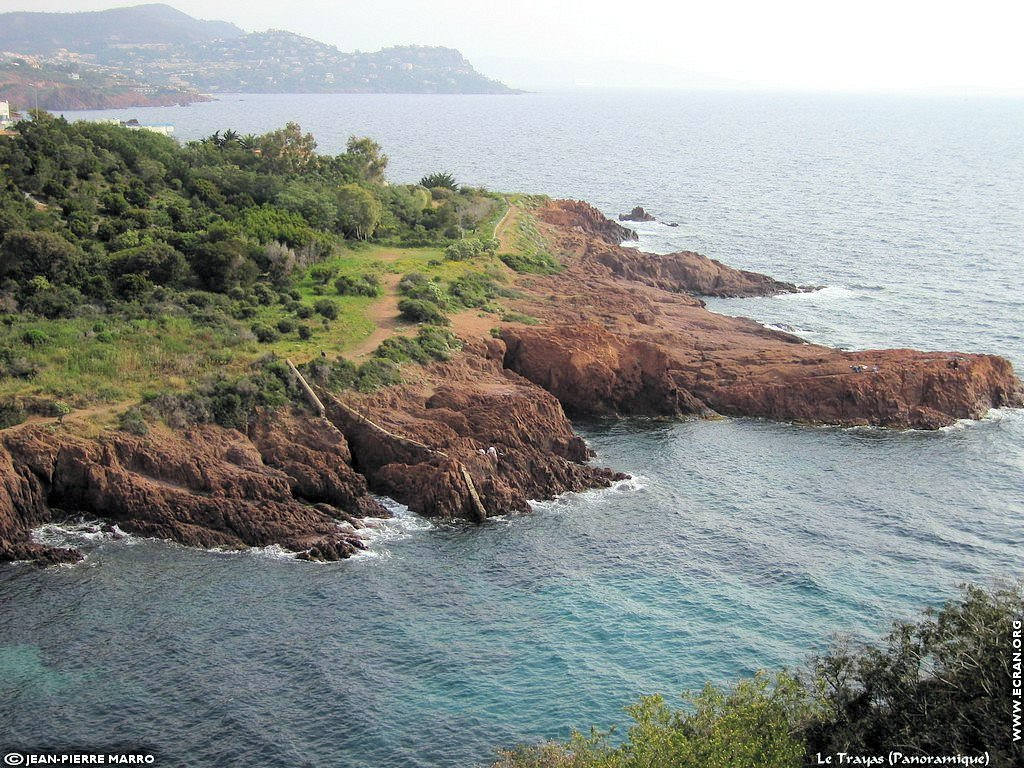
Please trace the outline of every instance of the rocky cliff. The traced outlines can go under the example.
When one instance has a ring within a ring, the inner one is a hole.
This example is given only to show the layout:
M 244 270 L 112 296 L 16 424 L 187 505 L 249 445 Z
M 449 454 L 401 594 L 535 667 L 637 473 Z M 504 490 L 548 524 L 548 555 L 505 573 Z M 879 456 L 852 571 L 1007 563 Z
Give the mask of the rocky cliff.
M 57 424 L 22 425 L 0 432 L 0 560 L 27 559 L 46 564 L 76 560 L 77 552 L 47 548 L 31 540 L 30 530 L 67 512 L 100 517 L 126 531 L 206 548 L 279 545 L 311 560 L 344 559 L 365 546 L 358 532 L 366 518 L 388 515 L 372 494 L 388 495 L 423 515 L 474 520 L 528 509 L 528 500 L 607 485 L 624 475 L 588 464 L 590 453 L 564 414 L 669 416 L 745 415 L 800 422 L 930 429 L 983 414 L 991 407 L 1024 405 L 1021 385 L 1007 360 L 989 355 L 888 350 L 845 352 L 806 343 L 748 320 L 711 314 L 696 295 L 762 295 L 797 289 L 762 275 L 735 270 L 694 253 L 652 256 L 619 245 L 631 233 L 582 202 L 551 202 L 537 214 L 540 230 L 565 267 L 557 276 L 518 276 L 512 308 L 537 319 L 535 326 L 507 322 L 497 338 L 476 338 L 466 331 L 463 351 L 452 360 L 417 369 L 403 385 L 368 394 L 318 392 L 326 413 L 317 417 L 297 408 L 257 413 L 244 432 L 204 424 L 178 433 L 159 427 L 143 438 L 112 430 L 90 439 Z

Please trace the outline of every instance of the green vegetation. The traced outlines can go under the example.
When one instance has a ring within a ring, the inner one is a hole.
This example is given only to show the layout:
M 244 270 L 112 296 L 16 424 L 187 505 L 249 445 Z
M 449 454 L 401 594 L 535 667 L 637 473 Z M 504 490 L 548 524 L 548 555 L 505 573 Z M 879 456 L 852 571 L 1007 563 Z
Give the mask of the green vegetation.
M 342 155 L 319 155 L 314 138 L 293 124 L 261 136 L 242 136 L 229 130 L 183 145 L 158 134 L 99 123 L 70 123 L 40 111 L 17 125 L 17 135 L 0 141 L 0 424 L 16 423 L 30 413 L 53 414 L 56 401 L 76 409 L 103 402 L 146 401 L 124 428 L 138 432 L 138 420 L 162 414 L 153 404 L 162 396 L 196 396 L 187 408 L 165 409 L 175 422 L 182 413 L 232 424 L 236 410 L 220 403 L 222 391 L 266 374 L 260 359 L 292 357 L 299 363 L 329 349 L 334 356 L 364 340 L 376 327 L 368 308 L 395 285 L 387 275 L 422 275 L 421 293 L 401 291 L 403 318 L 432 327 L 448 324 L 447 313 L 470 307 L 499 311 L 492 299 L 505 295 L 493 227 L 506 208 L 504 198 L 481 189 L 460 188 L 443 173 L 427 178 L 434 186 L 384 184 L 387 158 L 373 140 L 353 137 Z M 399 366 L 435 358 L 395 344 L 366 373 L 349 376 L 349 387 L 396 381 Z M 240 409 L 263 405 L 242 392 Z
M 644 697 L 626 710 L 633 721 L 624 739 L 616 739 L 614 730 L 574 733 L 569 742 L 524 746 L 500 751 L 495 768 L 744 768 L 797 768 L 814 763 L 817 753 L 888 757 L 890 749 L 909 755 L 989 755 L 989 765 L 1021 765 L 1024 750 L 1010 741 L 1012 625 L 1024 615 L 1024 588 L 1019 585 L 989 589 L 966 587 L 961 598 L 936 611 L 929 610 L 917 623 L 897 622 L 881 646 L 842 645 L 813 661 L 800 673 L 759 674 L 727 689 L 708 685 L 700 693 L 684 695 L 682 708 L 671 708 L 661 696 Z
M 543 274 L 556 274 L 564 268 L 549 251 L 547 242 L 537 229 L 534 219 L 529 216 L 519 216 L 511 227 L 510 238 L 514 248 L 511 252 L 499 254 L 501 261 L 512 270 L 522 273 Z M 516 202 L 527 210 L 537 208 L 545 202 L 546 198 L 535 196 L 521 196 L 516 197 Z

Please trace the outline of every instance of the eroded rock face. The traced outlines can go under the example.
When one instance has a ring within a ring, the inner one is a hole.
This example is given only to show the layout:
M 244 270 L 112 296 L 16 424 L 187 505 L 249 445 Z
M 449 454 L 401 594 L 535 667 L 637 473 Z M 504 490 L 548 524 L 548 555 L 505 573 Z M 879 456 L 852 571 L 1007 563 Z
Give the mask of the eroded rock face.
M 545 207 L 539 214 L 542 220 L 556 227 L 565 234 L 574 233 L 583 235 L 589 239 L 612 245 L 618 245 L 624 241 L 638 239 L 636 232 L 608 219 L 595 208 L 584 201 L 558 200 Z
M 347 465 L 348 454 L 345 439 L 323 420 L 279 412 L 272 420 L 266 413 L 257 418 L 253 441 L 239 432 L 209 425 L 192 428 L 180 434 L 166 431 L 141 437 L 113 431 L 93 441 L 40 425 L 5 432 L 0 462 L 3 487 L 0 496 L 0 551 L 6 559 L 30 559 L 42 562 L 76 557 L 40 547 L 28 540 L 28 530 L 54 517 L 56 510 L 93 515 L 115 522 L 125 532 L 171 540 L 191 546 L 236 548 L 277 544 L 310 558 L 332 560 L 347 557 L 366 546 L 353 530 L 363 516 L 389 514 L 369 496 L 364 480 Z
M 572 328 L 563 326 L 539 329 L 506 328 L 502 333 L 509 346 L 505 364 L 556 395 L 570 412 L 581 414 L 636 414 L 658 416 L 717 414 L 760 417 L 804 423 L 934 429 L 964 418 L 981 418 L 990 408 L 1022 405 L 1020 386 L 1007 360 L 995 356 L 884 350 L 847 353 L 779 339 L 772 343 L 765 338 L 756 355 L 750 355 L 741 335 L 732 347 L 722 345 L 695 352 L 681 336 L 662 334 L 657 342 L 621 336 L 597 327 Z
M 848 353 L 807 343 L 798 337 L 769 329 L 749 320 L 710 313 L 692 294 L 736 296 L 769 294 L 797 289 L 759 274 L 737 271 L 696 254 L 651 255 L 609 244 L 599 224 L 574 201 L 553 201 L 541 215 L 548 237 L 567 268 L 557 276 L 532 278 L 516 309 L 542 319 L 537 328 L 505 327 L 501 335 L 507 346 L 504 364 L 557 396 L 568 412 L 581 414 L 746 415 L 798 422 L 933 429 L 963 418 L 979 418 L 991 407 L 1024 405 L 1021 385 L 1008 361 L 998 356 L 887 350 Z M 587 226 L 563 227 L 565 217 Z
M 430 367 L 425 384 L 391 389 L 371 396 L 347 397 L 344 403 L 323 392 L 329 418 L 346 434 L 353 451 L 354 466 L 367 477 L 372 488 L 409 506 L 422 515 L 473 519 L 528 510 L 527 500 L 551 498 L 560 493 L 605 486 L 625 475 L 585 464 L 590 454 L 584 442 L 574 433 L 557 398 L 503 368 L 504 345 L 492 340 L 488 345 L 470 344 L 458 360 Z
M 619 231 L 626 229 L 607 219 L 596 209 L 584 202 L 559 200 L 552 202 L 538 214 L 540 219 L 551 226 L 550 233 L 560 255 L 569 256 L 575 269 L 591 274 L 639 283 L 674 293 L 728 298 L 777 295 L 802 290 L 793 284 L 781 282 L 762 274 L 735 269 L 697 253 L 687 251 L 664 255 L 656 255 L 620 246 L 624 240 Z

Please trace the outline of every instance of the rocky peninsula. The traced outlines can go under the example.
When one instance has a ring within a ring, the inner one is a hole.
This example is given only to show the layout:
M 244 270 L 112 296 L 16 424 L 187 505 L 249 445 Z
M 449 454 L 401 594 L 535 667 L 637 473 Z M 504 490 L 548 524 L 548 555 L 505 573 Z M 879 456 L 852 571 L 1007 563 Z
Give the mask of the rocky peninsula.
M 77 551 L 47 548 L 30 537 L 34 527 L 71 513 L 100 518 L 127 532 L 205 548 L 279 545 L 308 559 L 335 561 L 364 547 L 359 531 L 367 519 L 389 515 L 373 494 L 390 496 L 421 515 L 481 521 L 488 516 L 529 511 L 528 500 L 608 485 L 625 475 L 589 464 L 590 451 L 572 427 L 567 415 L 686 417 L 748 416 L 804 423 L 934 429 L 964 418 L 980 418 L 991 408 L 1024 405 L 1024 391 L 1008 360 L 993 355 L 925 352 L 902 349 L 846 352 L 812 344 L 747 320 L 708 312 L 700 296 L 762 296 L 797 291 L 798 287 L 687 252 L 657 256 L 620 245 L 633 234 L 581 201 L 548 201 L 533 210 L 512 206 L 502 224 L 528 216 L 562 268 L 554 274 L 511 274 L 515 292 L 506 303 L 516 314 L 492 329 L 468 316 L 453 327 L 464 348 L 450 359 L 425 365 L 413 379 L 367 393 L 334 393 L 314 384 L 324 415 L 299 405 L 260 409 L 244 430 L 206 424 L 176 430 L 165 426 L 140 436 L 112 429 L 89 435 L 55 423 L 27 423 L 0 431 L 0 560 L 31 560 L 43 565 L 78 560 Z

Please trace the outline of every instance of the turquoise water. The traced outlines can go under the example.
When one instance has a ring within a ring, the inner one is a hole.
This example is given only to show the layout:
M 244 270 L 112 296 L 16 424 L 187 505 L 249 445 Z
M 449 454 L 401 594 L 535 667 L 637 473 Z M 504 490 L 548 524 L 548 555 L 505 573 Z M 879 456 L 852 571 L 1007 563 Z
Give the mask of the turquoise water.
M 1003 411 L 935 433 L 797 427 L 754 420 L 666 423 L 637 420 L 579 424 L 601 462 L 636 475 L 617 487 L 537 505 L 535 514 L 491 521 L 481 527 L 433 524 L 404 514 L 374 533 L 370 554 L 336 565 L 303 564 L 271 551 L 226 555 L 140 540 L 114 541 L 65 526 L 39 532 L 45 541 L 81 543 L 89 555 L 83 565 L 42 571 L 22 565 L 0 567 L 0 747 L 142 745 L 156 750 L 168 765 L 466 766 L 484 763 L 497 745 L 568 735 L 569 728 L 622 722 L 621 708 L 642 692 L 674 692 L 801 660 L 826 646 L 833 632 L 875 638 L 891 621 L 956 594 L 957 583 L 1024 576 L 1024 419 L 1021 412 Z M 817 341 L 855 347 L 883 344 L 1000 351 L 1024 366 L 1020 335 L 1024 306 L 1020 282 L 1024 151 L 1024 106 L 1011 102 L 915 101 L 620 94 L 494 98 L 254 97 L 171 111 L 182 136 L 233 126 L 248 133 L 297 117 L 332 150 L 350 133 L 377 134 L 393 157 L 393 179 L 449 168 L 465 181 L 590 198 L 611 214 L 639 203 L 681 226 L 644 225 L 642 243 L 655 250 L 694 246 L 728 262 L 830 287 L 806 298 L 714 302 L 714 308 L 794 328 Z

